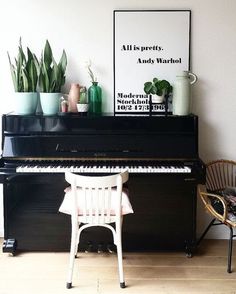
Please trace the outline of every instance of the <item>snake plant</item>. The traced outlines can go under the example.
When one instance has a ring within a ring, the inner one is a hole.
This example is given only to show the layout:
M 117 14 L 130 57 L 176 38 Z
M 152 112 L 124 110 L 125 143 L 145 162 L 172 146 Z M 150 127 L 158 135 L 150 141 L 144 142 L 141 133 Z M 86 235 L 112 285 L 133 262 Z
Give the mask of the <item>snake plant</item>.
M 39 73 L 39 86 L 40 92 L 51 93 L 59 93 L 61 92 L 61 88 L 65 83 L 65 74 L 67 63 L 67 57 L 64 49 L 62 55 L 58 64 L 56 62 L 53 56 L 52 49 L 47 39 L 46 43 L 43 51 L 42 54 L 40 62 L 37 64 L 37 68 Z
M 11 74 L 15 91 L 16 92 L 36 92 L 37 83 L 38 81 L 38 77 L 36 65 L 37 58 L 36 58 L 35 54 L 32 53 L 28 47 L 27 48 L 27 54 L 24 53 L 22 46 L 21 38 L 20 38 L 17 57 L 15 59 L 15 64 L 12 63 L 10 57 L 9 52 L 7 52 L 9 61 Z

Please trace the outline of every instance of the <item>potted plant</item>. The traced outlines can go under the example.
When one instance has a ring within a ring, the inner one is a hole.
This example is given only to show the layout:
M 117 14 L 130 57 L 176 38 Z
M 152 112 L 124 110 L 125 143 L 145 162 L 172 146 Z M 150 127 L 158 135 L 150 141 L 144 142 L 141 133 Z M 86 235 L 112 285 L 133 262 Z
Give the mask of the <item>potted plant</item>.
M 97 78 L 94 74 L 91 68 L 92 64 L 90 59 L 86 63 L 86 67 L 88 71 L 88 73 L 91 79 L 92 84 L 88 89 L 88 96 L 89 110 L 88 110 L 90 114 L 96 114 L 100 115 L 102 112 L 102 88 L 98 85 Z
M 38 77 L 36 66 L 36 61 L 37 59 L 36 57 L 27 46 L 27 54 L 25 54 L 22 47 L 21 38 L 20 38 L 17 57 L 15 59 L 15 64 L 12 63 L 10 57 L 9 52 L 7 52 L 9 61 L 11 74 L 15 92 L 15 97 L 14 106 L 16 114 L 24 115 L 33 114 L 36 112 L 38 97 L 36 90 L 37 87 Z
M 60 99 L 62 95 L 61 92 L 61 88 L 65 83 L 65 74 L 67 63 L 67 57 L 64 49 L 60 60 L 58 64 L 57 64 L 53 56 L 52 49 L 47 39 L 41 58 L 40 62 L 38 64 L 39 80 L 40 100 L 43 113 L 47 115 L 51 115 L 55 114 L 59 111 Z
M 148 94 L 156 95 L 153 97 L 152 95 L 152 102 L 155 103 L 161 103 L 164 101 L 165 95 L 169 95 L 172 91 L 172 87 L 170 83 L 166 80 L 158 80 L 157 78 L 153 78 L 153 81 L 151 82 L 146 82 L 144 85 L 144 91 L 147 95 Z

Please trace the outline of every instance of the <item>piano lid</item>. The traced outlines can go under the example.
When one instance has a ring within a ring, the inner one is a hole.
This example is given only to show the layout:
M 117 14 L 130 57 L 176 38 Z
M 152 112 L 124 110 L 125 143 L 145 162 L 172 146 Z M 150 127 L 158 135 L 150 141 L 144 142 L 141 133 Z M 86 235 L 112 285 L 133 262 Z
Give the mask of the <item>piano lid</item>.
M 137 132 L 150 133 L 154 132 L 165 133 L 177 133 L 196 132 L 198 121 L 198 117 L 194 115 L 184 116 L 175 116 L 171 115 L 165 116 L 116 116 L 112 115 L 92 116 L 80 116 L 79 114 L 57 115 L 53 116 L 35 115 L 29 115 L 25 116 L 19 115 L 7 114 L 2 116 L 2 120 L 3 132 L 17 134 L 33 134 L 38 133 L 42 134 L 47 132 L 54 133 L 81 133 L 112 132 L 132 133 Z
M 30 116 L 25 116 L 5 115 L 3 118 L 3 157 L 12 159 L 21 158 L 41 158 L 46 159 L 55 158 L 60 159 L 81 158 L 102 159 L 107 158 L 122 159 L 126 159 L 130 158 L 135 159 L 194 159 L 198 158 L 198 137 L 197 116 L 192 115 L 188 116 L 177 116 L 129 117 L 124 117 L 105 116 L 95 117 L 79 117 L 78 115 L 58 116 L 44 116 L 40 115 Z

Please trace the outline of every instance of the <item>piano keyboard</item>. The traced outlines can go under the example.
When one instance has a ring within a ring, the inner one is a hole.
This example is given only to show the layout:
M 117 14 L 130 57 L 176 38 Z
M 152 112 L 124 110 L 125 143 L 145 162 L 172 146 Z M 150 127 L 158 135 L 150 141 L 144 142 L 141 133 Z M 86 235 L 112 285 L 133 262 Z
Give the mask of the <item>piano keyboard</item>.
M 78 173 L 118 173 L 126 170 L 130 173 L 191 173 L 191 168 L 186 166 L 140 166 L 136 165 L 132 166 L 83 166 L 85 165 L 77 166 L 56 166 L 52 165 L 46 166 L 37 166 L 21 165 L 16 168 L 16 173 L 63 173 L 67 171 Z

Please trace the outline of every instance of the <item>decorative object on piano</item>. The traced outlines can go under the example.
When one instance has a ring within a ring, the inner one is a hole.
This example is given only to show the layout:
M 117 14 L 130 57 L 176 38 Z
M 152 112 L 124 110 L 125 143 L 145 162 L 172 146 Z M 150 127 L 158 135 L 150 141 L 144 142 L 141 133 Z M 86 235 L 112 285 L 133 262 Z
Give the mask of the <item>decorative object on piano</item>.
M 61 111 L 60 112 L 64 114 L 64 113 L 68 113 L 68 103 L 62 96 L 61 101 Z
M 89 113 L 94 114 L 101 114 L 102 112 L 102 90 L 100 86 L 99 86 L 97 82 L 93 82 L 93 84 L 89 87 L 88 91 L 89 107 Z
M 186 115 L 190 114 L 191 110 L 191 85 L 193 85 L 197 80 L 197 76 L 194 74 L 188 71 L 181 71 L 176 77 L 176 79 L 173 85 L 173 114 L 176 115 Z
M 62 95 L 61 92 L 61 88 L 65 83 L 65 74 L 67 63 L 67 57 L 64 49 L 60 60 L 58 64 L 57 64 L 53 56 L 52 50 L 47 39 L 46 43 L 42 53 L 42 57 L 39 64 L 38 63 L 39 75 L 40 101 L 43 113 L 47 115 L 52 115 L 58 113 L 59 109 L 60 99 Z
M 18 51 L 18 55 L 15 59 L 15 66 L 11 61 L 9 53 L 8 54 L 9 61 L 11 74 L 13 82 L 15 93 L 14 109 L 17 114 L 23 115 L 34 114 L 36 111 L 38 100 L 38 95 L 36 91 L 37 84 L 38 80 L 38 75 L 37 71 L 36 66 L 37 59 L 34 53 L 27 47 L 27 56 L 24 52 L 22 45 L 21 39 L 20 37 Z
M 92 85 L 89 87 L 88 92 L 89 114 L 101 114 L 102 110 L 102 90 L 97 81 L 97 77 L 95 77 L 91 69 L 91 63 L 90 59 L 87 63 L 86 61 L 86 66 L 88 70 L 89 75 L 91 79 Z
M 147 94 L 155 95 L 156 96 L 152 96 L 152 103 L 163 103 L 164 101 L 165 95 L 169 95 L 172 91 L 172 87 L 168 81 L 166 80 L 157 80 L 159 79 L 155 77 L 152 82 L 145 82 L 144 87 L 144 92 Z
M 71 85 L 68 98 L 68 108 L 69 112 L 77 112 L 77 103 L 79 102 L 80 98 L 80 85 L 76 83 L 71 83 Z
M 150 81 L 144 83 L 144 92 L 149 95 L 149 114 L 152 115 L 152 113 L 158 110 L 162 110 L 167 114 L 168 114 L 169 106 L 169 96 L 172 91 L 172 87 L 170 83 L 166 80 L 159 80 L 159 79 L 155 77 L 152 82 Z
M 80 89 L 80 101 L 79 102 L 84 104 L 88 102 L 87 99 L 87 88 L 85 86 L 81 86 Z
M 88 112 L 89 106 L 87 99 L 87 91 L 86 87 L 82 86 L 80 88 L 80 98 L 78 103 L 77 104 L 77 108 L 78 112 L 84 114 Z
M 87 113 L 89 109 L 89 104 L 85 103 L 78 103 L 77 105 L 77 109 L 78 113 Z

